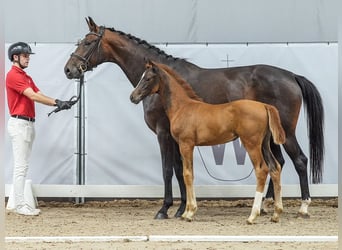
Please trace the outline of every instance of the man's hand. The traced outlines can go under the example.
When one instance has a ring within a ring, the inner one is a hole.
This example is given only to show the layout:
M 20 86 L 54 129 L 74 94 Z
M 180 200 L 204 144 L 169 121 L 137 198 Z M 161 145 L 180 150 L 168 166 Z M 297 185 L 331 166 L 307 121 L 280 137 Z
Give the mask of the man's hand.
M 57 106 L 59 110 L 66 110 L 71 108 L 74 103 L 72 102 L 74 101 L 62 101 L 58 99 L 56 99 L 55 102 L 56 102 L 56 106 Z
M 62 110 L 66 110 L 71 108 L 76 102 L 77 104 L 78 99 L 77 97 L 73 97 L 68 101 L 62 101 L 58 99 L 55 99 L 55 105 L 53 105 L 58 107 L 54 109 L 54 110 L 49 113 L 48 114 L 49 117 L 52 113 L 56 113 Z

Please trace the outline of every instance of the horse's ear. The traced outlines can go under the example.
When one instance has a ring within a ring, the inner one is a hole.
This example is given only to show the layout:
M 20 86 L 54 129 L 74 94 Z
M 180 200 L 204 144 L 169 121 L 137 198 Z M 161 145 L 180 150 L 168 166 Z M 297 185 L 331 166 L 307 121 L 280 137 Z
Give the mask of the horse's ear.
M 97 26 L 96 24 L 90 16 L 89 15 L 87 19 L 86 17 L 86 21 L 88 25 L 90 33 L 91 32 L 97 32 Z

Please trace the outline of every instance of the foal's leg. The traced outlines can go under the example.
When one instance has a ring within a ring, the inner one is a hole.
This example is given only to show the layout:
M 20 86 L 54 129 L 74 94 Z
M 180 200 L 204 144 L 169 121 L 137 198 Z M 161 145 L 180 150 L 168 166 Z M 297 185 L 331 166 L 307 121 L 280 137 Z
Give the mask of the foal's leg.
M 274 171 L 270 171 L 270 175 L 273 182 L 274 190 L 274 211 L 271 221 L 275 222 L 279 222 L 280 214 L 282 213 L 283 209 L 282 199 L 281 192 L 281 168 L 279 164 L 277 163 L 276 169 L 278 169 Z
M 246 222 L 249 224 L 253 224 L 256 218 L 256 217 L 260 215 L 260 212 L 263 194 L 266 181 L 268 173 L 268 168 L 263 158 L 261 151 L 260 146 L 254 146 L 252 145 L 249 147 L 245 145 L 245 147 L 249 155 L 254 167 L 257 183 L 256 191 L 253 204 L 252 210 L 250 215 Z
M 280 214 L 282 213 L 283 209 L 281 194 L 281 167 L 279 163 L 277 161 L 272 153 L 270 146 L 270 137 L 268 136 L 264 138 L 263 147 L 263 156 L 266 163 L 271 177 L 270 179 L 272 182 L 273 186 L 272 190 L 274 191 L 274 207 L 275 207 L 273 215 L 270 221 L 277 222 L 279 221 Z
M 267 214 L 269 211 L 269 209 L 272 205 L 273 207 L 274 199 L 274 191 L 272 178 L 270 178 L 269 181 L 268 188 L 265 197 L 263 201 L 261 210 L 261 214 Z M 282 169 L 285 162 L 285 161 L 282 154 L 281 149 L 279 145 L 274 144 L 274 143 L 271 139 L 270 143 L 271 151 L 276 159 L 280 165 L 281 169 Z
M 180 145 L 180 152 L 182 156 L 183 164 L 183 175 L 186 188 L 186 206 L 185 211 L 182 215 L 182 218 L 188 221 L 192 221 L 195 214 L 197 210 L 197 205 L 196 198 L 193 185 L 194 176 L 193 171 L 193 154 L 194 146 L 190 144 L 182 143 L 180 142 L 179 147 Z

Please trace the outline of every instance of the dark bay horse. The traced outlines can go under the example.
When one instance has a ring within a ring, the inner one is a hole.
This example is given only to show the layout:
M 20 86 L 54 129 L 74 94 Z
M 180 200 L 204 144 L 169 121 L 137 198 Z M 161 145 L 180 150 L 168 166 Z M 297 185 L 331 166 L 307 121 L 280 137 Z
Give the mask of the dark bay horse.
M 143 75 L 130 97 L 131 101 L 136 104 L 148 96 L 156 93 L 160 96 L 161 102 L 170 122 L 170 130 L 172 136 L 179 146 L 183 164 L 183 175 L 186 188 L 186 208 L 181 218 L 192 221 L 197 209 L 196 197 L 193 185 L 194 178 L 193 153 L 195 146 L 207 146 L 221 144 L 234 140 L 239 137 L 247 152 L 253 164 L 257 182 L 256 191 L 252 211 L 246 223 L 252 224 L 260 213 L 263 193 L 267 176 L 270 172 L 274 187 L 275 210 L 271 220 L 277 223 L 283 209 L 281 195 L 280 175 L 281 171 L 280 165 L 274 157 L 270 148 L 271 135 L 275 144 L 283 144 L 286 138 L 281 123 L 278 111 L 274 106 L 250 100 L 239 100 L 221 104 L 209 104 L 204 102 L 194 93 L 189 84 L 164 64 L 149 62 Z
M 316 87 L 306 78 L 283 69 L 266 65 L 255 65 L 240 67 L 209 69 L 204 69 L 185 60 L 173 57 L 167 54 L 156 47 L 138 38 L 126 33 L 102 26 L 98 26 L 90 17 L 86 20 L 90 31 L 80 43 L 65 65 L 65 73 L 68 79 L 78 78 L 86 71 L 91 70 L 98 65 L 105 62 L 116 63 L 124 72 L 131 83 L 135 88 L 145 68 L 146 58 L 165 64 L 174 70 L 191 85 L 197 95 L 201 97 L 205 102 L 215 104 L 229 102 L 240 99 L 250 99 L 273 105 L 279 110 L 281 121 L 287 137 L 286 141 L 283 146 L 293 163 L 299 177 L 301 191 L 302 205 L 298 213 L 304 217 L 309 217 L 308 208 L 311 201 L 308 182 L 307 164 L 308 160 L 297 141 L 295 132 L 302 101 L 306 110 L 306 114 L 310 144 L 310 159 L 311 175 L 313 183 L 321 182 L 323 169 L 324 147 L 323 124 L 324 118 L 323 107 L 321 97 Z M 164 202 L 162 207 L 158 212 L 155 218 L 167 218 L 167 211 L 173 203 L 172 186 L 172 177 L 175 172 L 179 184 L 181 199 L 181 204 L 175 216 L 179 216 L 184 212 L 186 199 L 185 194 L 185 187 L 182 174 L 182 164 L 178 145 L 170 134 L 170 125 L 167 117 L 160 103 L 160 97 L 155 94 L 144 99 L 143 104 L 145 121 L 150 129 L 156 133 L 160 147 L 164 184 Z M 283 166 L 284 160 L 279 146 L 271 142 L 271 149 L 278 162 Z M 270 179 L 265 201 L 272 200 L 274 190 Z

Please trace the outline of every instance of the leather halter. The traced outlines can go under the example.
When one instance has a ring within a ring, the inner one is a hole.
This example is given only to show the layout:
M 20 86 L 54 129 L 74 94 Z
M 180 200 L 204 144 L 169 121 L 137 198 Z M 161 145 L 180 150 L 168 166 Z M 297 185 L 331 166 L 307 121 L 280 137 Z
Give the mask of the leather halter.
M 86 71 L 91 69 L 89 66 L 89 61 L 91 57 L 94 53 L 97 48 L 97 51 L 99 51 L 100 47 L 100 43 L 103 35 L 104 33 L 105 28 L 104 26 L 100 26 L 99 29 L 99 33 L 91 32 L 90 32 L 85 36 L 93 35 L 97 36 L 97 38 L 89 50 L 85 55 L 86 56 L 77 55 L 79 54 L 73 53 L 72 52 L 71 57 L 75 57 L 83 62 L 83 63 L 80 64 L 79 68 L 82 73 L 83 73 Z

